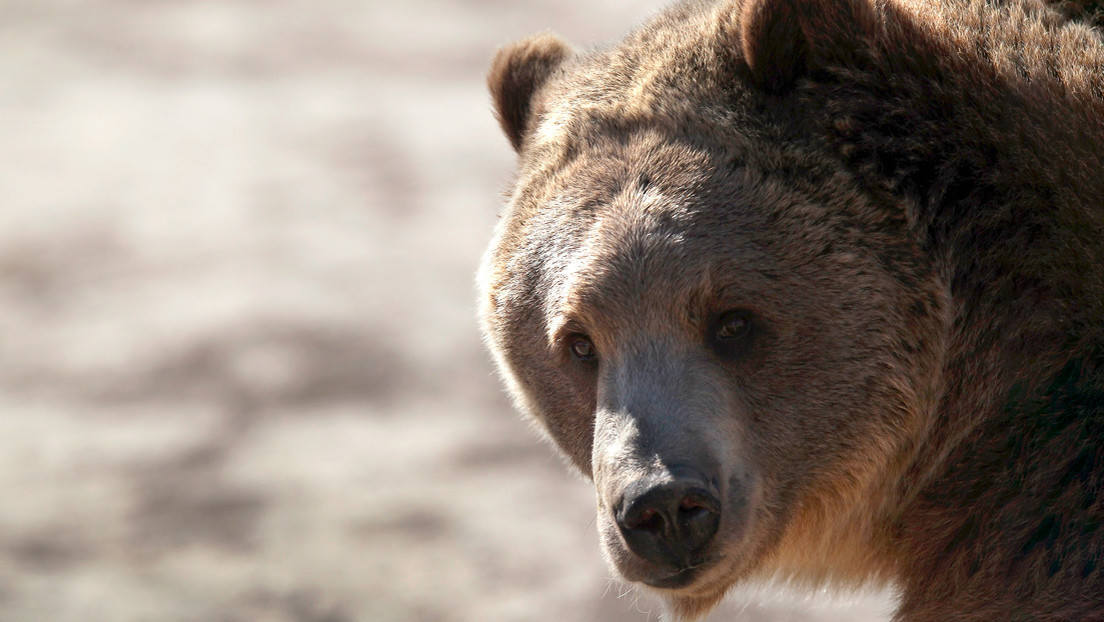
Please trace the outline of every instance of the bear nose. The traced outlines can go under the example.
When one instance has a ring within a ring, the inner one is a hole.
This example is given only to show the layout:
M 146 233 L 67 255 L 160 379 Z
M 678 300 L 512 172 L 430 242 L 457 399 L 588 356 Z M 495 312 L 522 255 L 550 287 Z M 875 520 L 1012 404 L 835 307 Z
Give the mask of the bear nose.
M 680 477 L 672 481 L 655 484 L 642 480 L 630 486 L 623 498 L 619 509 L 615 514 L 616 521 L 628 547 L 633 553 L 651 562 L 686 569 L 701 561 L 696 559 L 712 540 L 718 529 L 720 514 L 720 502 L 709 490 L 704 481 L 694 477 Z

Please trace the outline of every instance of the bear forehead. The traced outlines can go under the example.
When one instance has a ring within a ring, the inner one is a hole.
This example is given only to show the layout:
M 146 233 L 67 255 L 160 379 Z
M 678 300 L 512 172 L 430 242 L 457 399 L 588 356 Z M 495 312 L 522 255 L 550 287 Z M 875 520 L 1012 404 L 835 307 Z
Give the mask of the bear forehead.
M 579 178 L 561 181 L 555 192 L 538 206 L 530 221 L 521 226 L 529 239 L 515 260 L 514 278 L 523 279 L 524 267 L 539 266 L 540 274 L 532 288 L 541 301 L 550 340 L 571 323 L 593 327 L 601 325 L 614 332 L 651 325 L 672 328 L 701 316 L 721 286 L 734 282 L 733 272 L 745 272 L 749 265 L 762 275 L 775 265 L 754 235 L 762 216 L 740 204 L 758 201 L 754 185 L 745 183 L 746 171 L 721 166 L 707 154 L 682 158 L 680 167 L 648 166 L 657 162 L 668 162 L 669 153 L 658 158 L 610 159 L 579 163 Z M 745 273 L 737 280 L 751 286 Z
M 595 214 L 564 262 L 548 275 L 550 284 L 546 301 L 547 314 L 551 316 L 550 329 L 554 334 L 560 322 L 567 318 L 592 325 L 617 318 L 631 318 L 637 322 L 668 302 L 677 306 L 662 315 L 677 314 L 678 301 L 701 289 L 707 279 L 709 254 L 703 246 L 710 245 L 694 228 L 687 208 L 678 197 L 666 195 L 654 187 L 628 187 Z
M 548 163 L 522 175 L 505 216 L 496 252 L 505 268 L 492 277 L 493 290 L 512 299 L 541 299 L 550 309 L 577 308 L 592 301 L 641 299 L 647 285 L 653 289 L 678 282 L 677 292 L 688 292 L 710 274 L 742 266 L 768 272 L 773 265 L 763 248 L 780 246 L 778 238 L 789 238 L 788 229 L 801 230 L 801 220 L 830 218 L 824 209 L 769 177 L 755 161 L 749 161 L 737 147 L 720 147 L 692 135 L 671 133 L 652 126 L 610 136 L 579 149 L 566 163 Z

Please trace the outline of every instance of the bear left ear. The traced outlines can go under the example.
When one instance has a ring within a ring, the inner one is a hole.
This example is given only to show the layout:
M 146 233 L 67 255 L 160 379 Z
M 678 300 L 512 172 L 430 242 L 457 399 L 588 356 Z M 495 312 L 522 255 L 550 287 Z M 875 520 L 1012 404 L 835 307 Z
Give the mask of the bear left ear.
M 571 47 L 559 37 L 549 33 L 542 33 L 506 46 L 499 50 L 494 59 L 486 81 L 492 96 L 497 119 L 515 151 L 520 151 L 532 112 L 532 101 L 538 90 L 558 67 L 571 55 Z
M 754 83 L 767 92 L 778 94 L 791 90 L 798 79 L 810 72 L 829 65 L 847 65 L 855 61 L 875 30 L 877 16 L 869 0 L 744 0 L 739 15 L 740 44 Z

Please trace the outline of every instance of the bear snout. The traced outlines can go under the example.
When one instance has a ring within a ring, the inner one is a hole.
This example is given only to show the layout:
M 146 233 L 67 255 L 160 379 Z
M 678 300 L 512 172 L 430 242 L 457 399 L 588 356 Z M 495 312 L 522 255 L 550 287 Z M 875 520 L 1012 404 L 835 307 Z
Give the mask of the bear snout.
M 681 474 L 673 477 L 643 477 L 630 484 L 617 504 L 612 508 L 615 522 L 627 548 L 635 555 L 660 567 L 676 569 L 677 574 L 643 581 L 654 587 L 679 587 L 691 577 L 685 571 L 700 565 L 719 528 L 723 504 L 704 477 L 694 474 Z

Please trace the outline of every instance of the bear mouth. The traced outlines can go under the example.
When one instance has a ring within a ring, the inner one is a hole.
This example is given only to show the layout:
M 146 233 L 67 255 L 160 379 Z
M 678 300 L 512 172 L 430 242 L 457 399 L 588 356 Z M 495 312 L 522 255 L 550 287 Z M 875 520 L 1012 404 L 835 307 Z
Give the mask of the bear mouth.
M 701 573 L 701 565 L 697 565 L 679 571 L 673 574 L 663 577 L 643 579 L 641 582 L 650 587 L 662 589 L 682 589 L 692 584 L 698 578 Z
M 684 590 L 703 583 L 703 577 L 724 557 L 720 556 L 708 556 L 682 568 L 666 574 L 655 573 L 651 576 L 639 576 L 632 580 L 650 587 L 665 590 Z

